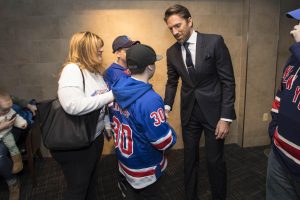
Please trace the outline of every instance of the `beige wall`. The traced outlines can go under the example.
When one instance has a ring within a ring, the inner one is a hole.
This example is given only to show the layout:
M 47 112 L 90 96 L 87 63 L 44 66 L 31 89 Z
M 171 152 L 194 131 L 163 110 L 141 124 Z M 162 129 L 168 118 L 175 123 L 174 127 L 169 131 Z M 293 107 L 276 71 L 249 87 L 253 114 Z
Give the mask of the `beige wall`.
M 269 142 L 266 130 L 268 121 L 262 122 L 262 115 L 269 112 L 275 85 L 277 54 L 277 40 L 281 41 L 279 37 L 282 11 L 280 12 L 281 5 L 279 0 L 222 0 L 176 1 L 144 0 L 140 1 L 120 0 L 88 0 L 84 1 L 78 0 L 26 0 L 12 1 L 0 0 L 0 85 L 15 95 L 26 98 L 35 98 L 39 100 L 52 98 L 56 95 L 57 83 L 56 75 L 67 54 L 68 42 L 70 37 L 74 32 L 88 30 L 92 31 L 100 35 L 105 40 L 104 53 L 104 65 L 108 66 L 114 60 L 114 56 L 111 52 L 111 43 L 116 36 L 125 34 L 146 44 L 150 45 L 159 53 L 165 55 L 166 50 L 174 41 L 163 20 L 163 13 L 168 6 L 176 3 L 180 3 L 188 7 L 193 17 L 195 29 L 201 32 L 222 34 L 224 38 L 232 57 L 236 81 L 236 109 L 238 118 L 233 123 L 231 133 L 225 142 L 230 143 L 237 143 L 244 146 L 251 146 L 267 144 Z M 164 97 L 164 88 L 166 81 L 166 59 L 158 63 L 157 72 L 151 82 L 160 95 Z M 178 136 L 177 148 L 182 148 L 179 108 L 180 100 L 177 94 L 170 122 L 176 129 Z M 105 153 L 112 151 L 111 144 L 106 144 Z M 282 2 L 292 3 L 292 0 L 288 0 Z M 279 52 L 280 57 L 286 57 Z
M 286 12 L 300 7 L 300 2 L 290 0 L 286 1 L 281 0 L 249 0 L 249 18 L 247 34 L 248 41 L 247 48 L 247 63 L 245 77 L 245 97 L 244 124 L 243 122 L 244 130 L 242 133 L 242 146 L 246 147 L 251 146 L 255 146 L 268 144 L 270 142 L 267 129 L 271 117 L 269 113 L 274 96 L 274 92 L 278 86 L 282 73 L 282 69 L 290 53 L 288 50 L 289 46 L 294 42 L 289 33 L 291 29 L 297 22 L 297 21 L 286 18 L 285 14 Z
M 269 113 L 274 94 L 273 89 L 275 85 L 274 80 L 276 68 L 277 52 L 277 45 L 279 37 L 278 30 L 279 32 L 279 20 L 280 0 L 251 0 L 249 4 L 248 40 L 247 49 L 248 47 L 246 74 L 246 92 L 245 111 L 244 115 L 245 119 L 244 125 L 243 146 L 263 145 L 269 143 L 269 138 L 267 130 L 270 116 Z M 264 114 L 268 118 L 262 119 Z

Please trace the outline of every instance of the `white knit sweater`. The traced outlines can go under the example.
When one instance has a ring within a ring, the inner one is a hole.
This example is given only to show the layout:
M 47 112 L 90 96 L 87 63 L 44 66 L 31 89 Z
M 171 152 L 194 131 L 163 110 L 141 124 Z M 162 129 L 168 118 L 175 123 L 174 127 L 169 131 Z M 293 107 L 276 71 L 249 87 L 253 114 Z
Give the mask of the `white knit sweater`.
M 87 70 L 82 70 L 84 75 L 85 83 L 85 93 L 83 86 L 83 81 L 79 66 L 73 63 L 65 66 L 62 72 L 59 80 L 58 95 L 59 100 L 64 110 L 68 113 L 72 115 L 80 115 L 88 113 L 101 108 L 105 105 L 113 101 L 114 98 L 112 92 L 107 90 L 108 88 L 101 75 L 92 73 Z M 100 114 L 98 123 L 97 128 L 96 136 L 100 134 L 100 132 L 104 127 L 104 109 L 102 109 Z M 108 129 L 110 127 L 108 115 L 105 118 L 105 125 Z

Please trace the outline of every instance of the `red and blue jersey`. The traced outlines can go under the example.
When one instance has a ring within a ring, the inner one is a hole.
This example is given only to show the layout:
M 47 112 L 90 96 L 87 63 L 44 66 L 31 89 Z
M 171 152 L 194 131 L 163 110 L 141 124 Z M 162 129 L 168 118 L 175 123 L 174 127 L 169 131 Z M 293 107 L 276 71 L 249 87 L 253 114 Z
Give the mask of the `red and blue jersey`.
M 116 101 L 111 109 L 113 118 L 113 128 L 116 150 L 119 166 L 119 170 L 126 178 L 126 179 L 131 186 L 137 189 L 143 188 L 155 182 L 163 173 L 167 165 L 167 160 L 163 152 L 168 149 L 176 143 L 176 133 L 167 122 L 164 113 L 164 104 L 162 98 L 152 89 L 152 85 L 136 80 L 130 77 L 123 77 L 112 86 L 112 90 Z
M 300 41 L 291 46 L 290 50 L 292 54 L 289 59 L 284 69 L 283 75 L 281 80 L 281 84 L 276 94 L 276 96 L 271 109 L 272 120 L 269 126 L 269 133 L 273 141 L 273 148 L 274 152 L 278 159 L 281 163 L 288 171 L 294 177 L 298 180 L 300 180 L 300 77 L 299 79 L 300 71 Z

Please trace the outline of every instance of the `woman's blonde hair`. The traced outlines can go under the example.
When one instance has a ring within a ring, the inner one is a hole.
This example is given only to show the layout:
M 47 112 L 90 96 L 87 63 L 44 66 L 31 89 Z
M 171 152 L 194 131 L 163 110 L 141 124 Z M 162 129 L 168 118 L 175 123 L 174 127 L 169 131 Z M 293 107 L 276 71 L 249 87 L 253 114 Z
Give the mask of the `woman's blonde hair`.
M 97 53 L 99 49 L 103 47 L 104 43 L 102 39 L 97 35 L 94 33 L 87 31 L 85 32 L 78 32 L 73 35 L 70 41 L 69 51 L 67 59 L 63 67 L 68 64 L 70 63 L 74 63 L 78 64 L 81 69 L 86 69 L 91 72 L 96 73 L 98 73 L 102 74 L 104 70 L 104 69 L 101 62 L 98 57 Z

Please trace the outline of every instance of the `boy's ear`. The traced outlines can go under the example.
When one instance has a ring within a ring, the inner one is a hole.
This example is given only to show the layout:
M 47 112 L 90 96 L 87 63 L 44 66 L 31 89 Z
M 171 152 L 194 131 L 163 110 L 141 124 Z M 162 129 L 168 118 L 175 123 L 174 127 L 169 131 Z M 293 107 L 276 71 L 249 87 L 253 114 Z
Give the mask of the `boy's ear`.
M 115 54 L 117 57 L 118 59 L 120 56 L 120 50 L 117 50 L 115 53 Z
M 154 65 L 148 65 L 147 68 L 151 71 L 155 70 L 154 69 Z

